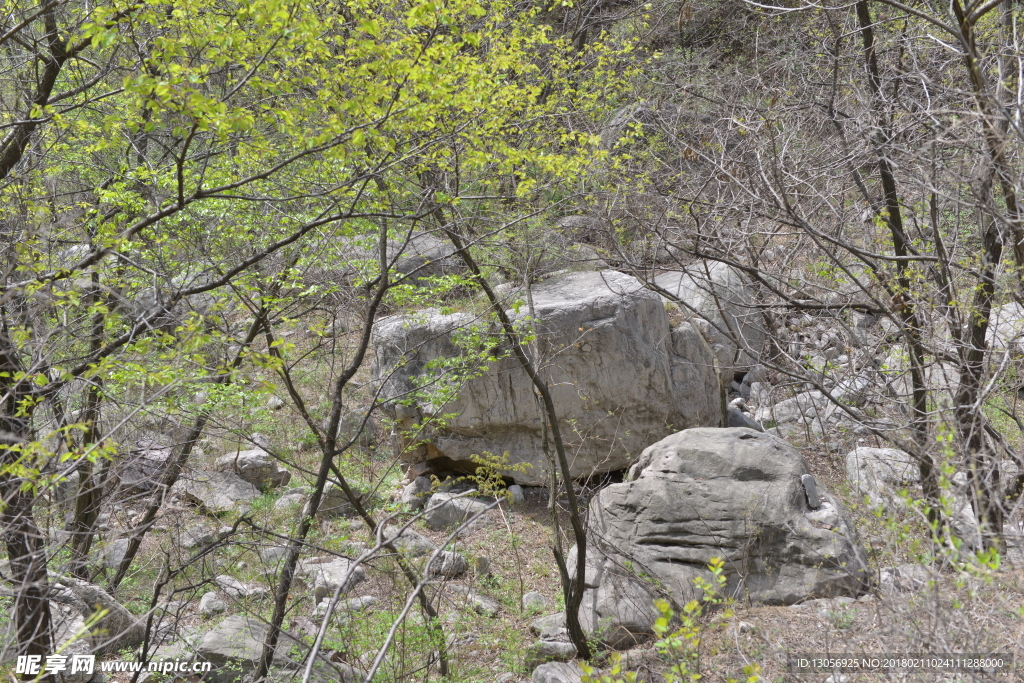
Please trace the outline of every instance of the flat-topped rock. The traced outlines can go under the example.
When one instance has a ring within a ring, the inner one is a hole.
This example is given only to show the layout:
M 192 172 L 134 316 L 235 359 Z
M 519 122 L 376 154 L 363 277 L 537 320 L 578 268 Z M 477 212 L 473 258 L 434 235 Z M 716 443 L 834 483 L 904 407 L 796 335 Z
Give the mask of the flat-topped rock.
M 715 360 L 710 346 L 689 322 L 672 329 L 663 301 L 631 276 L 609 271 L 567 273 L 536 285 L 532 294 L 539 343 L 553 354 L 548 380 L 575 477 L 626 468 L 646 445 L 680 428 L 719 425 L 721 416 Z M 533 385 L 515 358 L 507 357 L 489 364 L 485 372 L 470 379 L 443 409 L 453 416 L 440 430 L 416 436 L 426 444 L 406 451 L 407 444 L 396 444 L 407 460 L 454 462 L 472 470 L 471 455 L 509 452 L 511 464 L 528 466 L 506 473 L 520 484 L 547 485 L 549 462 L 544 453 L 543 422 L 535 401 Z M 426 385 L 438 371 L 431 368 L 436 360 L 462 356 L 457 340 L 461 330 L 471 327 L 477 318 L 469 313 L 444 314 L 434 310 L 382 319 L 372 331 L 376 355 L 374 373 L 389 411 L 401 427 L 419 424 L 437 409 L 427 399 L 411 405 L 394 401 L 413 395 L 416 387 Z M 526 308 L 508 313 L 519 320 L 526 315 Z

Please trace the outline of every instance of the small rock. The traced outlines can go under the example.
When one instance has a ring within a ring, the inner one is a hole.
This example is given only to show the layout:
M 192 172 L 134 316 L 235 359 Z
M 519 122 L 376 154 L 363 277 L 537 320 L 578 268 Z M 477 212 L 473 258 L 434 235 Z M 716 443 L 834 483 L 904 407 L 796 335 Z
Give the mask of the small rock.
M 302 576 L 312 577 L 313 581 L 314 596 L 317 603 L 332 595 L 340 584 L 343 592 L 348 591 L 358 583 L 365 580 L 365 569 L 361 566 L 352 567 L 353 562 L 344 558 L 325 558 L 330 561 L 314 561 L 321 558 L 314 558 L 314 560 L 300 563 L 296 573 Z
M 581 683 L 583 672 L 579 665 L 575 662 L 570 663 L 556 662 L 543 663 L 535 669 L 531 678 L 531 683 Z
M 535 591 L 531 591 L 524 594 L 522 598 L 522 605 L 525 612 L 544 610 L 548 605 L 548 600 L 539 592 Z
M 433 553 L 436 548 L 434 543 L 419 533 L 411 529 L 407 529 L 398 536 L 395 536 L 395 530 L 389 530 L 387 537 L 400 553 L 413 557 L 417 557 Z
M 441 551 L 430 563 L 427 568 L 428 575 L 433 576 L 438 576 L 446 578 L 454 578 L 461 575 L 466 572 L 469 566 L 468 562 L 465 557 L 458 553 L 450 551 Z
M 281 496 L 274 504 L 274 509 L 279 510 L 302 506 L 305 502 L 307 497 L 306 493 L 287 493 Z
M 524 503 L 526 499 L 524 490 L 519 484 L 514 484 L 508 487 L 508 491 L 511 496 L 513 504 L 519 504 Z
M 764 430 L 762 426 L 737 408 L 730 408 L 728 411 L 728 427 L 743 427 L 763 432 Z
M 269 563 L 279 563 L 287 554 L 289 549 L 285 546 L 272 546 L 262 550 L 259 555 L 263 561 Z
M 105 546 L 103 554 L 105 566 L 109 569 L 117 569 L 127 552 L 129 541 L 126 537 L 112 541 Z
M 530 630 L 542 639 L 549 640 L 557 639 L 564 634 L 567 635 L 565 616 L 564 612 L 544 616 L 536 619 L 530 623 Z
M 801 477 L 801 482 L 803 486 L 808 506 L 812 509 L 816 509 L 820 507 L 821 501 L 818 494 L 816 481 L 812 475 L 804 473 Z
M 363 596 L 345 600 L 340 600 L 335 607 L 334 614 L 343 614 L 355 612 L 363 610 L 379 602 L 378 598 L 371 596 Z M 325 615 L 331 599 L 330 595 L 319 602 L 313 612 L 313 617 L 321 617 Z
M 265 450 L 261 448 L 225 454 L 215 461 L 215 468 L 222 472 L 232 472 L 259 489 L 264 489 L 287 485 L 291 479 L 291 474 L 288 470 L 281 467 L 277 461 Z
M 215 592 L 208 592 L 201 597 L 199 608 L 200 616 L 209 617 L 226 612 L 227 605 L 220 599 Z
M 403 488 L 400 499 L 402 504 L 406 505 L 410 510 L 417 511 L 423 508 L 429 499 L 433 484 L 432 480 L 425 476 L 418 476 Z
M 448 587 L 453 592 L 464 597 L 466 605 L 470 606 L 478 613 L 485 616 L 492 617 L 496 616 L 500 609 L 499 603 L 491 597 L 482 594 L 468 587 L 454 584 Z
M 281 398 L 277 396 L 271 396 L 267 401 L 266 406 L 271 410 L 277 411 L 285 406 L 285 401 Z
M 260 433 L 253 433 L 250 437 L 250 442 L 259 448 L 266 450 L 271 450 L 271 443 L 269 438 Z
M 474 571 L 477 577 L 485 577 L 491 575 L 492 565 L 490 559 L 484 556 L 479 556 L 474 559 Z
M 330 482 L 324 492 L 317 515 L 321 517 L 351 517 L 358 513 L 349 500 L 343 488 Z M 382 502 L 379 497 L 366 493 L 352 487 L 353 494 L 358 497 L 361 505 L 366 509 L 371 509 L 379 506 Z
M 237 598 L 247 598 L 266 594 L 268 592 L 266 588 L 245 584 L 231 576 L 227 575 L 220 575 L 215 578 L 214 582 L 223 592 L 232 597 Z
M 528 649 L 524 664 L 528 668 L 547 662 L 567 662 L 577 655 L 576 647 L 570 642 L 562 640 L 539 640 Z
M 429 500 L 424 518 L 430 528 L 436 530 L 448 529 L 462 524 L 477 515 L 481 515 L 474 520 L 474 525 L 488 522 L 483 514 L 488 508 L 487 504 L 480 501 L 450 493 L 435 493 Z

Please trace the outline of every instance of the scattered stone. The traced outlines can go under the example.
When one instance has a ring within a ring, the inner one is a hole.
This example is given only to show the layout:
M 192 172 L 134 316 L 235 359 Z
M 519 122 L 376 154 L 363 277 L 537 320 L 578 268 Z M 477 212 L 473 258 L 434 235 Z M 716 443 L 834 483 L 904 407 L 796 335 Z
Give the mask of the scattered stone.
M 297 574 L 302 577 L 311 578 L 314 591 L 315 601 L 318 603 L 326 597 L 331 597 L 340 584 L 344 593 L 366 578 L 364 568 L 345 558 L 328 557 L 326 558 L 316 558 L 304 562 L 300 562 L 297 568 Z
M 199 606 L 199 612 L 201 616 L 210 617 L 223 613 L 227 610 L 226 604 L 219 598 L 215 592 L 208 592 L 202 596 Z
M 182 534 L 181 543 L 184 548 L 189 549 L 200 547 L 212 543 L 216 540 L 216 536 L 212 533 L 204 526 L 196 525 L 187 528 Z
M 934 580 L 935 576 L 934 572 L 928 568 L 917 564 L 906 564 L 895 567 L 882 568 L 879 573 L 880 592 L 889 595 L 901 592 L 915 592 L 927 587 L 930 581 Z
M 279 410 L 285 406 L 285 401 L 281 398 L 275 395 L 270 397 L 267 401 L 267 408 L 273 411 Z
M 886 509 L 903 505 L 903 501 L 898 494 L 899 489 L 920 486 L 920 472 L 917 462 L 907 453 L 896 449 L 860 447 L 850 452 L 846 457 L 846 469 L 847 477 L 857 493 L 867 497 L 871 506 Z
M 328 483 L 323 495 L 317 515 L 321 517 L 351 517 L 357 515 L 357 511 L 346 495 L 343 488 L 333 483 Z M 369 494 L 352 487 L 353 494 L 357 496 L 364 509 L 371 510 L 379 506 L 382 502 L 378 496 Z
M 542 664 L 535 669 L 531 678 L 531 683 L 581 683 L 583 672 L 579 665 L 575 662 L 568 663 L 558 662 L 551 662 Z
M 434 543 L 419 533 L 411 529 L 406 529 L 400 535 L 396 536 L 397 530 L 388 530 L 387 537 L 400 553 L 413 557 L 417 557 L 433 553 L 436 548 Z
M 467 571 L 469 566 L 468 562 L 464 556 L 456 552 L 448 551 L 441 551 L 430 563 L 427 568 L 427 574 L 430 576 L 447 578 L 451 579 L 460 576 Z
M 524 611 L 530 612 L 544 610 L 548 605 L 548 601 L 541 592 L 531 591 L 524 594 L 522 598 L 522 604 Z
M 530 623 L 530 631 L 544 640 L 553 640 L 567 635 L 565 616 L 564 612 L 561 612 L 537 618 Z
M 183 475 L 175 485 L 174 490 L 181 498 L 212 514 L 228 513 L 240 513 L 248 509 L 248 503 L 256 499 L 260 494 L 259 490 L 251 484 L 232 472 L 196 472 L 187 477 Z
M 237 579 L 228 575 L 221 575 L 214 578 L 214 583 L 226 594 L 234 598 L 248 598 L 267 594 L 268 590 L 263 587 L 250 585 L 243 583 Z
M 547 662 L 567 662 L 576 656 L 577 651 L 574 645 L 566 640 L 539 640 L 527 649 L 524 666 L 528 668 Z
M 486 577 L 491 575 L 492 564 L 488 557 L 482 556 L 477 556 L 474 560 L 474 571 L 477 577 Z
M 452 592 L 464 598 L 465 604 L 471 607 L 478 613 L 485 616 L 492 617 L 496 616 L 500 609 L 499 603 L 494 599 L 468 587 L 455 584 L 447 586 Z
M 265 562 L 275 564 L 281 562 L 286 556 L 288 552 L 288 548 L 285 546 L 271 546 L 263 549 L 260 553 L 261 559 Z
M 424 507 L 429 499 L 433 484 L 430 478 L 423 476 L 419 476 L 403 488 L 400 501 L 412 511 L 418 511 Z
M 103 554 L 104 564 L 108 569 L 116 570 L 127 553 L 129 542 L 129 538 L 122 538 L 111 541 L 105 545 Z
M 291 474 L 288 470 L 281 467 L 277 461 L 265 450 L 260 448 L 226 454 L 217 459 L 214 467 L 221 472 L 232 472 L 259 489 L 267 489 L 287 485 L 291 479 Z
M 473 521 L 474 525 L 486 524 L 488 520 L 483 514 L 488 508 L 487 504 L 469 497 L 451 493 L 435 493 L 429 500 L 424 518 L 427 524 L 432 529 L 437 530 L 448 529 L 458 526 L 477 515 L 481 515 Z
M 524 503 L 526 499 L 524 490 L 519 484 L 513 484 L 508 487 L 508 491 L 511 496 L 513 504 L 519 504 Z

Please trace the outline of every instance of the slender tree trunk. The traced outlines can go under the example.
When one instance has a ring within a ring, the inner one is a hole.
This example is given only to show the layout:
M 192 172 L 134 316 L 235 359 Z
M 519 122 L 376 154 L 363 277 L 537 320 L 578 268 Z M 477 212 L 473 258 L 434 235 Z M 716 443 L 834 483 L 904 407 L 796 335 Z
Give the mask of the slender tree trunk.
M 878 133 L 876 139 L 879 174 L 883 190 L 887 224 L 893 241 L 893 253 L 901 259 L 897 263 L 897 289 L 893 302 L 909 352 L 910 362 L 912 432 L 917 452 L 913 454 L 918 463 L 923 492 L 929 507 L 929 520 L 938 527 L 945 525 L 941 504 L 941 492 L 938 480 L 938 472 L 928 446 L 929 424 L 927 402 L 928 397 L 925 373 L 925 353 L 920 322 L 911 286 L 907 257 L 910 255 L 894 173 L 887 155 L 892 134 L 889 116 L 884 107 L 881 81 L 872 26 L 873 22 L 867 0 L 857 0 L 856 9 L 864 52 L 865 66 L 872 95 Z
M 22 370 L 15 347 L 10 337 L 5 313 L 0 309 L 0 504 L 2 508 L 0 520 L 9 563 L 15 598 L 13 613 L 16 629 L 19 655 L 42 656 L 52 654 L 51 619 L 48 596 L 47 558 L 43 534 L 36 523 L 33 510 L 35 494 L 32 488 L 22 489 L 27 482 L 18 473 L 19 466 L 32 467 L 31 456 L 27 462 L 22 462 L 21 446 L 32 441 L 25 401 L 28 396 L 29 384 L 17 376 Z M 54 680 L 51 675 L 43 678 L 47 681 Z
M 75 517 L 70 530 L 72 534 L 72 556 L 70 570 L 73 575 L 83 580 L 89 579 L 87 562 L 94 534 L 94 527 L 100 511 L 106 467 L 101 467 L 98 473 L 90 458 L 83 458 L 79 466 L 79 487 L 76 502 Z M 96 376 L 88 387 L 83 417 L 88 427 L 82 439 L 83 450 L 97 445 L 101 437 L 99 423 L 102 394 L 102 378 Z M 102 312 L 96 312 L 93 318 L 90 341 L 90 353 L 97 354 L 103 344 L 105 317 Z M 95 272 L 91 275 L 93 287 L 88 300 L 91 305 L 97 305 L 100 299 L 99 274 Z
M 1005 208 L 1008 233 L 1018 270 L 1024 269 L 1024 235 L 1014 182 L 1016 177 L 1005 154 L 1006 136 L 1009 122 L 984 75 L 975 39 L 974 24 L 981 16 L 971 17 L 959 0 L 952 0 L 951 8 L 958 22 L 964 64 L 969 76 L 981 121 L 983 135 L 989 155 L 990 169 L 977 194 L 981 218 L 982 261 L 970 316 L 971 324 L 965 337 L 966 347 L 961 352 L 961 379 L 956 401 L 957 431 L 967 456 L 968 476 L 973 506 L 985 548 L 1000 547 L 1004 519 L 1001 482 L 995 456 L 987 447 L 981 405 L 985 374 L 984 362 L 987 355 L 987 336 L 996 289 L 996 275 L 999 268 L 1006 238 L 999 226 L 993 186 L 998 182 Z M 1024 277 L 1020 286 L 1024 290 Z
M 543 403 L 556 456 L 568 500 L 570 519 L 577 551 L 575 576 L 570 577 L 564 555 L 557 543 L 553 547 L 553 553 L 559 569 L 565 600 L 566 625 L 570 638 L 580 657 L 585 660 L 591 657 L 590 647 L 579 620 L 579 610 L 585 588 L 586 555 L 587 545 L 586 531 L 579 512 L 578 500 L 572 484 L 573 480 L 560 431 L 556 410 L 548 386 L 539 375 L 519 341 L 518 335 L 495 294 L 459 235 L 445 225 L 443 230 L 479 286 L 484 292 L 502 326 L 505 335 L 518 361 L 531 380 Z

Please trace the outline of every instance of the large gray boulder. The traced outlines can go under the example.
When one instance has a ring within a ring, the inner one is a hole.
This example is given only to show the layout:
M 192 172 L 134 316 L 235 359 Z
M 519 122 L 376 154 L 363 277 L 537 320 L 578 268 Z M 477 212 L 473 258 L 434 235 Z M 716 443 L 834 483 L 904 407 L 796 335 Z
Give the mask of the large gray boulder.
M 672 295 L 666 299 L 680 302 L 681 308 L 697 320 L 718 358 L 720 366 L 727 376 L 726 383 L 733 381 L 732 373 L 747 370 L 756 363 L 766 340 L 766 330 L 761 309 L 755 306 L 752 291 L 742 273 L 733 267 L 717 262 L 701 262 L 683 271 L 666 272 L 654 278 L 654 285 Z
M 647 444 L 683 427 L 719 425 L 721 409 L 713 350 L 689 322 L 672 329 L 662 300 L 632 277 L 613 271 L 572 273 L 538 284 L 533 293 L 538 348 L 545 359 L 544 374 L 559 414 L 561 433 L 570 454 L 573 477 L 626 468 Z M 488 368 L 450 397 L 414 398 L 418 386 L 448 385 L 453 361 L 463 354 L 455 340 L 476 321 L 473 314 L 428 312 L 388 318 L 375 325 L 373 334 L 376 356 L 374 376 L 400 429 L 409 428 L 432 416 L 453 415 L 442 428 L 415 437 L 426 444 L 406 451 L 406 460 L 461 463 L 472 470 L 471 456 L 487 452 L 499 455 L 509 451 L 511 465 L 529 465 L 526 470 L 506 473 L 521 484 L 540 485 L 548 482 L 549 463 L 545 455 L 543 425 L 532 383 L 513 355 L 485 364 Z M 487 330 L 478 351 L 492 345 L 505 349 L 501 336 Z M 508 312 L 518 322 L 525 322 L 527 308 Z M 456 371 L 476 371 L 476 363 Z M 399 450 L 410 444 L 395 443 Z M 446 379 L 432 383 L 434 376 Z
M 726 592 L 740 599 L 769 604 L 790 604 L 812 597 L 855 596 L 865 589 L 869 573 L 850 518 L 830 495 L 818 486 L 818 509 L 810 508 L 802 476 L 810 474 L 800 453 L 783 441 L 768 434 L 740 427 L 736 429 L 692 429 L 673 434 L 646 449 L 624 483 L 610 485 L 591 501 L 586 589 L 579 616 L 585 629 L 613 648 L 629 647 L 651 635 L 657 614 L 651 603 L 657 594 L 650 579 L 682 605 L 703 595 L 693 584 L 698 577 L 712 581 L 707 564 L 714 556 L 725 560 Z M 574 565 L 575 548 L 568 553 Z

